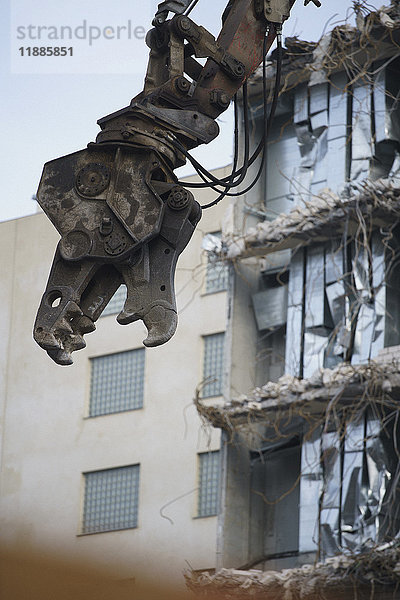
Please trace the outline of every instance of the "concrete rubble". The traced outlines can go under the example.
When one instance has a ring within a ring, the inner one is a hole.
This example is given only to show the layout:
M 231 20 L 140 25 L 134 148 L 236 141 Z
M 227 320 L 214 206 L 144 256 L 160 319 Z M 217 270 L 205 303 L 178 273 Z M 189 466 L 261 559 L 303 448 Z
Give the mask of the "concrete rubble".
M 266 600 L 314 600 L 321 598 L 347 598 L 346 591 L 352 593 L 357 588 L 357 598 L 373 598 L 381 600 L 388 598 L 400 598 L 396 591 L 400 585 L 400 548 L 394 544 L 385 544 L 377 548 L 369 549 L 362 553 L 335 556 L 315 564 L 279 571 L 223 569 L 214 574 L 206 572 L 199 574 L 188 574 L 186 578 L 188 586 L 199 596 L 205 597 L 216 595 L 220 598 L 262 598 Z
M 242 237 L 231 236 L 224 239 L 225 257 L 230 260 L 258 255 L 264 255 L 286 248 L 292 248 L 330 239 L 334 229 L 339 236 L 347 222 L 348 233 L 354 233 L 360 222 L 360 215 L 366 222 L 373 217 L 374 227 L 392 225 L 400 220 L 400 179 L 395 177 L 374 181 L 366 180 L 361 182 L 348 184 L 339 196 L 328 189 L 322 190 L 318 196 L 314 196 L 295 207 L 288 213 L 281 214 L 274 221 L 264 221 L 259 223 Z
M 268 415 L 281 411 L 300 412 L 306 405 L 308 414 L 317 416 L 325 413 L 328 402 L 335 400 L 342 405 L 354 403 L 354 398 L 367 399 L 374 402 L 389 405 L 400 398 L 400 349 L 397 355 L 383 351 L 376 361 L 358 365 L 340 364 L 333 369 L 325 368 L 318 370 L 310 379 L 302 379 L 285 373 L 276 383 L 270 381 L 261 387 L 255 388 L 251 394 L 227 401 L 222 404 L 208 404 L 197 398 L 197 408 L 200 414 L 215 426 L 230 430 L 233 425 L 246 425 L 250 422 L 264 421 Z

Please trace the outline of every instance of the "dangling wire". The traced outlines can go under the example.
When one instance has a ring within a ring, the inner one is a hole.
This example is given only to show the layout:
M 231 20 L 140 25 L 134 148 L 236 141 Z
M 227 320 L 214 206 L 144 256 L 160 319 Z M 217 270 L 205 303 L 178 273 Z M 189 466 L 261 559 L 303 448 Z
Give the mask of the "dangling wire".
M 199 1 L 200 0 L 193 0 L 193 1 L 189 6 L 184 13 L 186 16 L 190 14 L 190 13 L 195 7 Z
M 204 209 L 213 206 L 223 199 L 226 196 L 239 196 L 249 191 L 255 186 L 264 170 L 266 155 L 267 141 L 272 121 L 274 116 L 279 95 L 282 60 L 282 48 L 280 30 L 277 36 L 277 43 L 278 51 L 275 83 L 274 94 L 269 117 L 266 117 L 268 108 L 266 78 L 266 62 L 265 58 L 266 52 L 266 47 L 267 35 L 264 39 L 263 50 L 263 102 L 264 118 L 263 122 L 264 126 L 263 134 L 260 148 L 262 148 L 262 156 L 257 173 L 251 184 L 244 189 L 238 192 L 222 192 L 218 198 L 211 202 L 201 207 Z
M 265 35 L 263 47 L 263 113 L 264 115 L 263 124 L 262 147 L 262 156 L 257 173 L 252 183 L 243 190 L 236 192 L 222 192 L 214 201 L 202 206 L 203 209 L 210 208 L 218 203 L 226 196 L 238 196 L 246 193 L 254 187 L 258 181 L 264 169 L 266 153 L 267 140 L 269 129 L 268 123 L 269 119 L 266 118 L 267 110 L 267 106 L 266 73 L 266 62 L 265 58 L 266 50 L 266 43 L 267 37 Z M 272 108 L 274 112 L 276 110 L 272 104 L 270 116 L 273 115 Z
M 249 126 L 247 82 L 243 84 L 243 105 L 245 148 L 242 168 L 237 169 L 238 155 L 238 111 L 236 94 L 234 99 L 235 111 L 235 129 L 234 158 L 231 174 L 221 179 L 217 178 L 200 164 L 197 160 L 193 158 L 179 142 L 175 140 L 174 144 L 189 160 L 204 183 L 198 183 L 180 182 L 185 187 L 208 187 L 219 193 L 218 197 L 210 203 L 202 206 L 203 209 L 216 205 L 226 196 L 239 196 L 251 190 L 257 183 L 264 169 L 266 154 L 266 143 L 276 108 L 279 95 L 282 61 L 281 31 L 275 25 L 277 32 L 277 60 L 274 93 L 269 116 L 266 118 L 268 107 L 266 76 L 266 56 L 267 34 L 265 35 L 263 45 L 263 99 L 264 121 L 263 135 L 254 153 L 249 158 Z M 241 184 L 245 178 L 249 167 L 257 158 L 262 151 L 262 156 L 256 176 L 248 187 L 238 192 L 230 192 L 229 190 Z
M 244 115 L 244 154 L 243 165 L 239 171 L 236 171 L 238 156 L 238 113 L 236 95 L 235 96 L 235 149 L 232 173 L 224 179 L 218 179 L 202 165 L 175 139 L 173 143 L 188 159 L 191 163 L 200 177 L 204 182 L 204 184 L 196 184 L 181 182 L 181 185 L 188 187 L 210 187 L 219 193 L 220 191 L 214 186 L 221 186 L 227 188 L 235 187 L 245 179 L 249 164 L 250 132 L 248 106 L 247 81 L 243 83 Z M 233 182 L 236 177 L 240 177 L 237 181 Z M 208 177 L 211 181 L 207 181 L 205 177 Z

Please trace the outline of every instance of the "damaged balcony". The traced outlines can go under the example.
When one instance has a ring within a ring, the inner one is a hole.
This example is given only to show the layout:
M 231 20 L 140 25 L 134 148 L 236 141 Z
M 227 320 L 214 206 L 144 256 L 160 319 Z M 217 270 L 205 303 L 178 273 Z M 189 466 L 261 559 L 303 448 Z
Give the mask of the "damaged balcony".
M 197 399 L 198 412 L 209 422 L 224 431 L 226 444 L 225 465 L 225 525 L 232 518 L 231 528 L 241 535 L 247 535 L 247 558 L 244 562 L 246 567 L 282 568 L 319 560 L 345 552 L 351 555 L 397 539 L 400 532 L 400 502 L 399 463 L 400 431 L 398 425 L 398 405 L 400 398 L 400 362 L 395 358 L 400 351 L 400 347 L 380 353 L 376 362 L 355 366 L 342 364 L 332 369 L 323 369 L 307 380 L 287 375 L 254 390 L 251 395 L 230 401 L 221 406 L 210 406 Z M 247 501 L 248 523 L 238 522 L 236 512 Z M 230 531 L 225 531 L 225 543 L 230 539 Z

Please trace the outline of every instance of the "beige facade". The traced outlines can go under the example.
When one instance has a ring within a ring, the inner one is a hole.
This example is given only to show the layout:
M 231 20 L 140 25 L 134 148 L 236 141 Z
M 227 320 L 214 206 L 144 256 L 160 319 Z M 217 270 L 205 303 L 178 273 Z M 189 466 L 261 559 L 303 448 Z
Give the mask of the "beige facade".
M 87 348 L 75 354 L 74 365 L 67 367 L 56 366 L 32 339 L 33 322 L 46 282 L 58 235 L 43 213 L 0 224 L 0 243 L 3 267 L 0 285 L 0 328 L 1 488 L 0 503 L 2 544 L 20 546 L 90 559 L 119 569 L 123 577 L 136 577 L 150 568 L 157 579 L 181 581 L 184 568 L 214 568 L 216 541 L 216 516 L 198 518 L 198 453 L 216 450 L 220 448 L 220 431 L 203 425 L 193 404 L 196 387 L 202 381 L 204 336 L 225 331 L 227 304 L 226 292 L 205 293 L 207 258 L 201 248 L 204 234 L 220 230 L 225 207 L 223 203 L 204 214 L 191 241 L 178 262 L 176 284 L 179 324 L 175 336 L 164 346 L 145 350 L 144 408 L 88 418 L 91 358 L 142 347 L 145 331 L 142 322 L 127 326 L 117 325 L 114 315 L 99 318 L 96 332 L 87 336 Z M 85 535 L 81 534 L 84 491 L 84 473 L 127 465 L 140 465 L 138 524 L 136 528 Z M 214 193 L 202 191 L 195 196 L 203 205 Z M 218 177 L 227 173 L 218 170 Z

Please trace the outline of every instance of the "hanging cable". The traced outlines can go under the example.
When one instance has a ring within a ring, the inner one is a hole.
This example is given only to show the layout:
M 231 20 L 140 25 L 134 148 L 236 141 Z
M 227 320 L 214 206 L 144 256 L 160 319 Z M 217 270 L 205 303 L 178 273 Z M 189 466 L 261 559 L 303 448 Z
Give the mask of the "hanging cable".
M 277 29 L 277 60 L 275 81 L 274 94 L 268 119 L 266 118 L 268 101 L 267 96 L 266 60 L 265 58 L 266 50 L 267 35 L 264 39 L 263 50 L 263 99 L 264 121 L 264 126 L 262 139 L 257 147 L 262 149 L 262 158 L 256 176 L 249 186 L 238 192 L 228 192 L 226 188 L 216 199 L 209 203 L 202 206 L 203 210 L 217 204 L 226 196 L 238 196 L 248 192 L 256 185 L 264 169 L 266 154 L 266 144 L 272 122 L 275 112 L 279 95 L 282 61 L 281 29 Z
M 249 158 L 245 147 L 245 155 L 243 165 L 240 169 L 236 170 L 238 149 L 237 138 L 237 111 L 235 119 L 235 151 L 233 164 L 233 168 L 231 174 L 221 179 L 216 178 L 191 156 L 179 142 L 175 141 L 175 145 L 182 151 L 194 167 L 200 177 L 204 183 L 181 182 L 183 186 L 192 187 L 209 187 L 221 195 L 212 202 L 202 207 L 207 208 L 216 204 L 226 196 L 239 196 L 249 191 L 258 181 L 262 173 L 265 162 L 266 149 L 265 147 L 267 138 L 274 116 L 279 95 L 282 61 L 281 27 L 277 25 L 274 25 L 277 35 L 277 60 L 274 93 L 269 116 L 266 119 L 267 109 L 266 70 L 266 53 L 267 33 L 264 39 L 263 48 L 263 92 L 264 124 L 263 135 L 253 155 Z M 236 187 L 243 181 L 247 173 L 248 168 L 257 158 L 262 150 L 263 154 L 257 174 L 251 184 L 245 189 L 238 192 L 228 192 L 231 188 Z M 244 97 L 243 108 L 245 127 L 245 146 L 246 144 L 246 125 L 248 133 L 248 118 L 247 89 L 244 89 Z M 205 178 L 209 176 L 209 181 Z M 218 189 L 218 186 L 224 189 Z
M 205 205 L 202 205 L 202 209 L 209 208 L 217 204 L 226 196 L 236 196 L 248 192 L 257 182 L 263 170 L 266 152 L 266 142 L 268 130 L 267 129 L 267 118 L 266 120 L 267 109 L 266 76 L 266 62 L 265 58 L 266 50 L 266 42 L 267 36 L 265 36 L 263 46 L 263 116 L 264 114 L 263 123 L 263 133 L 262 138 L 264 141 L 262 145 L 262 156 L 258 171 L 256 176 L 252 183 L 244 190 L 234 193 L 235 192 L 230 193 L 226 190 L 220 193 L 218 197 L 211 202 Z
M 216 186 L 221 186 L 227 189 L 238 186 L 244 179 L 247 173 L 249 164 L 250 144 L 250 131 L 249 120 L 248 103 L 247 80 L 243 84 L 243 95 L 244 105 L 243 109 L 244 119 L 244 154 L 243 165 L 240 170 L 240 174 L 236 169 L 238 150 L 238 128 L 235 123 L 235 148 L 234 167 L 231 174 L 222 180 L 217 178 L 202 165 L 186 150 L 182 144 L 175 139 L 172 141 L 173 145 L 183 153 L 191 163 L 200 177 L 201 177 L 208 187 L 214 188 Z M 183 186 L 192 187 L 191 183 L 180 182 Z M 233 182 L 236 177 L 239 177 L 237 181 Z M 205 177 L 208 177 L 210 181 L 206 181 Z M 220 192 L 217 188 L 215 191 Z M 237 119 L 237 111 L 236 116 Z
M 203 181 L 203 183 L 197 182 L 179 182 L 184 186 L 192 188 L 204 188 L 208 187 L 218 192 L 222 191 L 217 189 L 213 185 L 225 186 L 228 182 L 229 187 L 234 187 L 238 184 L 233 180 L 242 175 L 244 169 L 246 166 L 246 171 L 253 163 L 256 157 L 254 153 L 240 169 L 237 169 L 239 151 L 238 126 L 238 103 L 237 96 L 235 93 L 234 100 L 234 153 L 233 166 L 231 174 L 221 179 L 217 179 L 210 173 L 212 181 L 207 181 L 202 173 L 198 171 L 193 163 L 191 155 L 185 153 L 188 159 L 192 164 L 200 177 Z M 243 111 L 246 116 L 247 105 L 244 105 Z M 258 155 L 261 148 L 261 142 L 259 145 Z
M 189 6 L 184 13 L 185 15 L 186 16 L 190 14 L 190 13 L 195 7 L 199 1 L 200 0 L 193 0 L 193 1 Z

